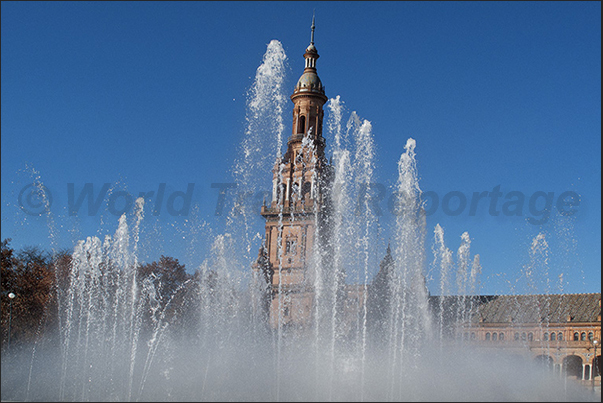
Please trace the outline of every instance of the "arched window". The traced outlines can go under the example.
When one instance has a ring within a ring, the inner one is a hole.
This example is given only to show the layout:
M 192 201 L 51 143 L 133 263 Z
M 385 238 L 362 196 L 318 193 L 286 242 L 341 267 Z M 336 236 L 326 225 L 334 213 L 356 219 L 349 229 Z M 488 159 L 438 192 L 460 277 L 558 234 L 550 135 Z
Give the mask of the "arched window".
M 294 182 L 291 186 L 291 199 L 294 201 L 296 201 L 300 199 L 299 188 L 299 186 L 297 182 Z
M 285 254 L 290 255 L 295 255 L 297 251 L 297 238 L 295 237 L 289 237 L 286 239 L 285 246 Z
M 300 115 L 298 118 L 298 126 L 297 133 L 300 134 L 304 134 L 305 132 L 306 122 L 306 118 L 304 115 Z
M 550 335 L 550 339 L 551 341 L 555 341 L 556 339 L 556 335 L 553 331 Z
M 504 333 L 499 333 L 499 340 L 502 341 L 504 340 Z
M 563 333 L 561 332 L 559 332 L 557 336 L 557 340 L 560 341 L 564 340 L 563 339 Z
M 488 331 L 485 336 L 485 340 L 488 341 L 491 339 L 491 335 Z
M 522 332 L 521 336 L 521 340 L 524 341 L 526 341 L 527 337 L 527 334 L 524 332 Z
M 533 341 L 533 334 L 534 333 L 530 332 L 528 334 L 528 341 Z
M 582 332 L 581 335 L 580 340 L 582 341 L 586 341 L 587 339 L 586 332 Z
M 517 333 L 514 333 L 514 340 L 517 341 L 519 340 L 519 333 L 515 332 Z
M 588 335 L 588 340 L 592 341 L 594 340 L 594 336 L 593 332 L 589 332 Z
M 311 187 L 312 187 L 310 182 L 306 182 L 303 184 L 302 191 L 302 199 L 305 200 L 305 195 L 308 194 L 310 198 L 311 196 Z
M 577 332 L 575 332 L 573 336 L 573 340 L 575 341 L 579 341 L 579 333 Z
M 550 340 L 549 339 L 549 333 L 545 332 L 543 336 L 543 340 L 546 341 Z
M 497 333 L 492 333 L 492 339 L 493 341 L 497 341 Z

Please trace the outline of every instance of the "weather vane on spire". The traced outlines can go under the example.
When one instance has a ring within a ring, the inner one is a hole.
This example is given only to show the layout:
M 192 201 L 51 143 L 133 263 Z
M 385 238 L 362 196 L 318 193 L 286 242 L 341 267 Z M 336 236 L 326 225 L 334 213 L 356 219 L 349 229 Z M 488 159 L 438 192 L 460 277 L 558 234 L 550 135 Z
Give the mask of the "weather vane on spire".
M 311 39 L 310 44 L 313 45 L 314 43 L 314 39 L 315 21 L 315 16 L 313 11 L 313 17 L 311 29 Z

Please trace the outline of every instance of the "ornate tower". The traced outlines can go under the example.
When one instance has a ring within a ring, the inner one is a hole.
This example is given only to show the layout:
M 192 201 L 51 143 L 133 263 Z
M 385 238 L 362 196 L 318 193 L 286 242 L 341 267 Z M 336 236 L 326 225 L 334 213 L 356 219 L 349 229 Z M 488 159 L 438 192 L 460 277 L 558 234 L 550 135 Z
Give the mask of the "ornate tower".
M 287 143 L 287 150 L 283 156 L 276 161 L 273 171 L 272 200 L 270 206 L 263 205 L 260 214 L 266 218 L 265 235 L 265 243 L 261 250 L 255 269 L 263 271 L 269 284 L 267 306 L 271 327 L 277 327 L 279 322 L 285 326 L 301 328 L 306 327 L 311 318 L 313 295 L 313 275 L 309 265 L 312 251 L 325 209 L 324 191 L 329 171 L 329 167 L 324 154 L 325 141 L 322 136 L 323 106 L 328 99 L 316 70 L 316 62 L 319 57 L 314 42 L 314 31 L 315 27 L 313 18 L 311 30 L 311 41 L 304 54 L 305 62 L 304 72 L 299 79 L 290 98 L 294 104 L 293 115 L 292 133 Z

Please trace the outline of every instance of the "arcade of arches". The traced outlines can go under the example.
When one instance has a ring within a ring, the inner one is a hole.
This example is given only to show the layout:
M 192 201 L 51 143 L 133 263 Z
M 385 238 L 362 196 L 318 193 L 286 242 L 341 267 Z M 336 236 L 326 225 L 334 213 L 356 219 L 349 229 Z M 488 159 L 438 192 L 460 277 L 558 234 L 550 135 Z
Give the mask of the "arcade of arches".
M 452 324 L 450 329 L 458 338 L 467 339 L 474 347 L 486 350 L 490 349 L 505 350 L 511 353 L 528 354 L 537 362 L 560 375 L 569 377 L 587 385 L 600 388 L 601 348 L 601 293 L 586 294 L 487 296 L 473 298 L 474 307 L 470 316 L 470 323 L 464 325 Z

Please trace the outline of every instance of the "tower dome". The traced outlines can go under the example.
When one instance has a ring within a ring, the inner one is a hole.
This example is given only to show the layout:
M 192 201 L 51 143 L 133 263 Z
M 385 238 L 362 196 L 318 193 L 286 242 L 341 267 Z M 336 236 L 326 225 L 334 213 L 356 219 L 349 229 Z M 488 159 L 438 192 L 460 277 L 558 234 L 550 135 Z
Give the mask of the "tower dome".
M 320 79 L 317 74 L 316 67 L 316 61 L 320 57 L 314 44 L 314 32 L 315 28 L 314 17 L 313 18 L 311 29 L 311 41 L 304 54 L 305 62 L 305 67 L 303 73 L 296 84 L 292 98 L 298 95 L 311 93 L 318 94 L 326 99 L 324 88 Z
M 318 92 L 324 94 L 323 86 L 320 79 L 315 71 L 313 72 L 304 72 L 298 81 L 295 87 L 295 92 L 300 92 L 307 91 Z

